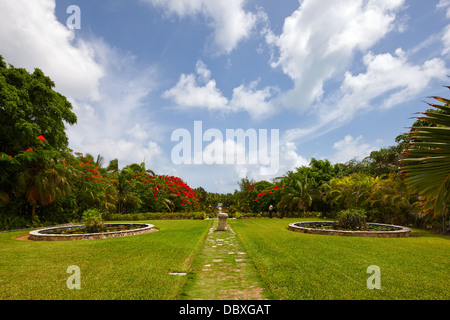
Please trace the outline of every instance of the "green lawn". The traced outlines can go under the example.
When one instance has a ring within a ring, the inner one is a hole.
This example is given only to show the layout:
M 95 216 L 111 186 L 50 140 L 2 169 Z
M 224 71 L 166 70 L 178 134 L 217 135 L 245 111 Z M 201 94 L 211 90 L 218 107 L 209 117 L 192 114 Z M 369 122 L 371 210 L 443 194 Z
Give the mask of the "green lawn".
M 22 241 L 13 239 L 27 231 L 0 233 L 0 299 L 136 299 L 165 300 L 176 299 L 186 277 L 169 275 L 169 272 L 187 272 L 209 228 L 211 221 L 177 220 L 173 221 L 160 220 L 146 222 L 154 224 L 161 231 L 135 236 L 95 240 L 65 241 Z M 70 265 L 79 266 L 81 273 L 81 289 L 68 290 L 66 281 L 72 275 L 66 272 Z
M 285 230 L 290 223 L 306 219 L 246 219 L 230 221 L 268 288 L 276 299 L 314 299 L 318 300 L 329 299 L 442 299 L 450 299 L 450 236 L 441 236 L 422 231 L 412 230 L 420 233 L 421 237 L 399 238 L 367 238 L 305 234 Z M 367 273 L 367 268 L 373 264 L 380 268 L 381 289 L 367 289 L 367 280 L 372 274 Z
M 289 223 L 305 219 L 244 219 L 229 221 L 241 242 L 243 248 L 262 277 L 262 281 L 274 299 L 441 299 L 450 299 L 450 236 L 441 236 L 422 231 L 420 237 L 383 239 L 316 235 L 296 233 L 286 230 Z M 66 241 L 19 241 L 14 238 L 28 231 L 0 233 L 0 300 L 11 299 L 72 299 L 134 299 L 167 300 L 178 299 L 186 277 L 169 275 L 169 272 L 188 272 L 212 224 L 211 220 L 157 220 L 148 222 L 154 224 L 161 231 L 135 236 L 96 240 Z M 81 290 L 68 290 L 66 283 L 70 275 L 66 271 L 72 264 L 81 268 Z M 372 275 L 365 272 L 370 265 L 378 265 L 381 271 L 381 289 L 368 290 L 367 279 Z

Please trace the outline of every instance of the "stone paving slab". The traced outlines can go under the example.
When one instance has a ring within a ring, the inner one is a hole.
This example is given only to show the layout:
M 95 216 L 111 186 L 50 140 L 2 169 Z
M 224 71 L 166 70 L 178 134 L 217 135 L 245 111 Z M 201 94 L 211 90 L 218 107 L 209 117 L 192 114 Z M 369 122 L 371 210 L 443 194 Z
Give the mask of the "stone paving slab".
M 261 285 L 260 276 L 247 256 L 237 236 L 228 223 L 226 231 L 217 231 L 217 221 L 215 221 L 208 233 L 204 242 L 203 247 L 195 259 L 192 265 L 185 284 L 180 294 L 180 299 L 193 300 L 265 300 L 264 289 Z

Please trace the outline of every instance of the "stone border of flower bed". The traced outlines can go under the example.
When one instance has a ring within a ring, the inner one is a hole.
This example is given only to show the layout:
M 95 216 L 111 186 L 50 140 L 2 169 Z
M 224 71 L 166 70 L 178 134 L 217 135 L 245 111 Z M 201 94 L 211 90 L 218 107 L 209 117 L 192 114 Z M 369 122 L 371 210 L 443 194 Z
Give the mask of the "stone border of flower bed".
M 339 236 L 350 236 L 367 237 L 390 238 L 410 237 L 411 229 L 406 227 L 394 225 L 377 223 L 373 223 L 373 225 L 385 226 L 390 227 L 395 227 L 396 230 L 390 231 L 355 231 L 345 230 L 323 229 L 316 229 L 298 225 L 306 222 L 298 222 L 296 223 L 289 224 L 288 230 L 296 232 L 306 233 L 311 234 L 330 235 Z M 305 223 L 323 223 L 316 221 L 309 221 Z
M 49 231 L 53 229 L 60 229 L 55 227 L 36 230 L 31 231 L 29 234 L 29 240 L 40 241 L 57 241 L 80 240 L 103 239 L 107 238 L 129 236 L 143 234 L 160 230 L 156 228 L 152 224 L 136 223 L 120 223 L 120 225 L 130 224 L 135 225 L 141 225 L 144 227 L 135 229 L 119 231 L 99 233 L 77 234 L 46 234 L 41 232 Z M 73 227 L 79 227 L 83 225 L 74 225 Z

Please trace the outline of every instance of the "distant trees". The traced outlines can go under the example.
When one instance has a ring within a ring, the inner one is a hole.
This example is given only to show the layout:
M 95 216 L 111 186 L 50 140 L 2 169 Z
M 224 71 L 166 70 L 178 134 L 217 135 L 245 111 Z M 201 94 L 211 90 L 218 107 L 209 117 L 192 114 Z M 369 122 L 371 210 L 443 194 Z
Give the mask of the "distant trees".
M 306 176 L 306 177 L 297 176 L 292 179 L 287 179 L 285 184 L 281 199 L 278 204 L 277 207 L 280 212 L 283 212 L 295 210 L 302 210 L 304 214 L 306 214 L 306 210 L 310 208 L 313 202 L 314 193 L 319 192 L 314 186 L 314 180 Z
M 270 181 L 256 181 L 246 178 L 241 179 L 234 193 L 221 194 L 208 192 L 202 188 L 192 189 L 179 177 L 157 174 L 142 163 L 129 164 L 120 169 L 118 159 L 112 159 L 106 167 L 102 155 L 74 153 L 67 148 L 68 143 L 64 124 L 74 124 L 77 120 L 70 104 L 65 97 L 53 90 L 55 84 L 37 68 L 32 74 L 23 69 L 7 66 L 0 55 L 0 229 L 4 221 L 11 221 L 15 217 L 30 217 L 34 221 L 38 216 L 53 222 L 66 222 L 80 219 L 83 212 L 89 209 L 95 209 L 105 214 L 149 212 L 175 212 L 201 210 L 211 214 L 220 202 L 232 214 L 244 213 L 261 215 L 268 211 L 269 205 L 274 205 L 278 216 L 306 216 L 310 211 L 321 212 L 328 217 L 334 217 L 339 210 L 365 210 L 368 220 L 391 223 L 412 224 L 418 226 L 436 225 L 437 221 L 442 234 L 449 231 L 450 171 L 450 100 L 439 97 L 432 97 L 443 104 L 429 104 L 432 108 L 421 114 L 414 123 L 409 133 L 396 137 L 397 145 L 374 151 L 366 158 L 360 161 L 332 164 L 327 160 L 312 159 L 309 165 L 296 168 Z
M 335 211 L 360 208 L 366 210 L 368 219 L 373 222 L 398 223 L 409 223 L 414 220 L 414 209 L 411 202 L 412 199 L 403 180 L 399 178 L 398 174 L 393 174 L 383 177 L 371 175 L 364 173 L 355 173 L 345 177 L 333 179 L 327 184 L 323 186 L 325 198 L 330 204 Z
M 89 209 L 95 209 L 105 214 L 151 211 L 165 212 L 198 210 L 198 201 L 196 193 L 180 178 L 171 176 L 157 175 L 143 164 L 132 163 L 120 170 L 117 158 L 111 161 L 105 169 L 104 158 L 100 155 L 83 154 L 67 149 L 68 141 L 65 131 L 65 125 L 76 123 L 77 117 L 72 111 L 72 106 L 64 96 L 53 90 L 55 84 L 37 68 L 32 74 L 23 69 L 8 66 L 0 55 L 0 230 L 15 220 L 25 221 L 30 217 L 32 221 L 41 219 L 56 223 L 72 221 L 79 221 L 83 212 Z
M 430 226 L 444 233 L 449 232 L 449 220 L 448 209 L 450 198 L 450 100 L 439 97 L 432 97 L 443 104 L 429 104 L 432 108 L 421 114 L 414 123 L 409 133 L 401 135 L 396 138 L 397 145 L 374 151 L 366 158 L 360 161 L 353 160 L 346 163 L 332 164 L 327 160 L 312 159 L 308 166 L 299 167 L 270 182 L 264 181 L 257 182 L 243 179 L 239 182 L 240 190 L 235 190 L 236 198 L 247 204 L 243 209 L 255 212 L 267 212 L 268 204 L 273 204 L 282 215 L 307 215 L 309 211 L 319 211 L 333 218 L 338 211 L 349 209 L 364 209 L 369 220 L 377 222 L 408 224 L 421 227 Z

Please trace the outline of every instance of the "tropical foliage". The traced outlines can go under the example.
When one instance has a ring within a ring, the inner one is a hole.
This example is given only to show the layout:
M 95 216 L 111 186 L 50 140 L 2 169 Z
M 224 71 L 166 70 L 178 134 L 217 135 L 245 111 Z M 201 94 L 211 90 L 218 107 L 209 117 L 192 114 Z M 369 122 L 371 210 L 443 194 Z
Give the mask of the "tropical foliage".
M 414 123 L 410 132 L 396 137 L 396 145 L 374 151 L 365 159 L 333 164 L 328 160 L 311 159 L 309 165 L 296 168 L 270 181 L 257 181 L 247 178 L 241 179 L 234 193 L 221 194 L 208 192 L 201 187 L 193 189 L 179 177 L 155 173 L 143 163 L 133 163 L 120 167 L 118 159 L 113 159 L 106 166 L 103 156 L 74 152 L 69 149 L 64 126 L 76 123 L 77 119 L 70 104 L 65 97 L 53 90 L 55 84 L 38 69 L 30 74 L 25 70 L 6 65 L 0 55 L 0 228 L 9 228 L 27 223 L 57 223 L 80 221 L 84 212 L 100 212 L 104 218 L 129 220 L 135 217 L 180 217 L 180 213 L 187 213 L 185 217 L 200 218 L 214 216 L 218 203 L 231 215 L 237 217 L 266 217 L 270 204 L 275 208 L 274 217 L 324 216 L 337 219 L 342 212 L 363 212 L 367 221 L 391 223 L 435 228 L 448 233 L 448 206 L 450 198 L 450 100 L 434 97 L 440 104 L 429 104 L 432 108 L 421 114 Z
M 367 228 L 366 219 L 366 215 L 365 210 L 361 209 L 347 209 L 339 212 L 337 216 L 338 220 L 337 221 L 337 227 L 348 230 L 363 230 Z
M 450 100 L 439 97 L 432 97 L 436 100 L 445 104 L 428 104 L 435 109 L 429 110 L 417 118 L 426 124 L 420 127 L 412 127 L 409 138 L 412 142 L 409 142 L 410 148 L 405 151 L 406 158 L 403 160 L 404 166 L 402 171 L 405 176 L 406 184 L 420 196 L 420 200 L 423 205 L 423 211 L 428 212 L 433 212 L 433 215 L 441 217 L 443 225 L 442 226 L 443 231 L 448 230 L 449 224 L 447 213 L 450 200 Z

